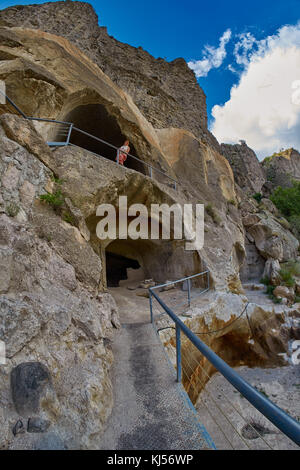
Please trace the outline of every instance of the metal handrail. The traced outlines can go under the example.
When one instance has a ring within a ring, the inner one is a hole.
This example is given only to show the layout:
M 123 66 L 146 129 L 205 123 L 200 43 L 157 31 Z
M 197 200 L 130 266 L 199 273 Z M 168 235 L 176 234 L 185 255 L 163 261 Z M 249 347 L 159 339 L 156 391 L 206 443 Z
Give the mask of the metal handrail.
M 52 119 L 46 118 L 30 117 L 25 114 L 1 89 L 0 92 L 7 100 L 25 119 L 33 121 L 46 122 L 66 125 L 70 126 L 67 139 L 65 143 L 66 147 L 70 142 L 71 133 L 73 130 L 79 132 L 112 148 L 119 151 L 119 148 L 110 143 L 76 127 L 74 125 L 72 122 L 60 121 Z M 168 175 L 159 169 L 155 167 L 133 155 L 128 153 L 127 156 L 132 158 L 144 165 L 150 168 L 150 175 L 152 178 L 152 170 L 156 171 L 173 182 L 174 184 L 174 190 L 177 187 L 178 181 Z M 101 155 L 102 159 L 107 157 L 104 157 Z
M 183 282 L 187 280 L 195 278 L 205 274 L 209 275 L 209 269 L 200 273 L 182 278 L 178 280 L 172 281 L 166 282 L 168 283 L 158 285 L 151 288 L 152 289 L 156 289 L 164 287 L 170 285 Z M 208 288 L 209 286 L 209 276 L 208 277 Z
M 52 119 L 45 118 L 29 117 L 27 115 L 26 119 L 30 120 L 46 122 L 68 125 L 69 126 L 74 124 L 70 122 L 60 121 Z
M 236 372 L 223 360 L 195 335 L 185 324 L 165 303 L 154 290 L 165 285 L 159 285 L 149 289 L 149 294 L 151 317 L 151 322 L 154 322 L 152 310 L 152 296 L 154 297 L 169 316 L 174 321 L 176 328 L 176 350 L 177 372 L 177 381 L 181 383 L 181 339 L 180 335 L 181 331 L 208 360 L 225 378 L 229 382 L 258 410 L 281 431 L 300 447 L 300 424 L 252 386 Z
M 136 160 L 154 170 L 160 173 L 164 176 L 165 176 L 172 181 L 177 184 L 177 180 L 176 180 L 157 168 L 144 161 L 143 161 L 137 157 L 129 153 L 126 154 L 126 155 Z M 77 131 L 87 136 L 107 145 L 112 148 L 118 151 L 119 147 L 113 145 L 105 141 L 104 140 L 90 134 L 74 126 L 73 125 L 73 130 Z
M 210 277 L 209 279 L 210 272 L 211 271 L 207 270 L 200 273 L 179 279 L 179 280 L 172 281 L 152 287 L 152 289 L 159 289 L 163 288 L 167 286 L 171 286 L 175 284 L 181 283 L 186 281 L 187 283 L 187 303 L 189 308 L 191 305 L 192 300 L 199 297 L 205 293 L 210 289 Z M 191 296 L 191 280 L 197 277 L 204 276 L 206 275 L 206 287 L 199 293 L 195 296 Z M 150 300 L 150 306 L 151 322 L 153 322 L 153 313 L 152 304 Z M 185 305 L 185 301 L 180 304 L 176 305 L 179 306 Z M 151 295 L 150 298 L 151 300 Z

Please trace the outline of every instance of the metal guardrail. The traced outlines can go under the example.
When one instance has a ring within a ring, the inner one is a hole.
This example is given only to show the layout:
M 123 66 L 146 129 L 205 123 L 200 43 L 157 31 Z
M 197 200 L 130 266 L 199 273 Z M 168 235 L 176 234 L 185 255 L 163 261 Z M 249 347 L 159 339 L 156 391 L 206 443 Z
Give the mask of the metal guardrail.
M 237 390 L 259 411 L 281 431 L 300 447 L 300 424 L 252 386 L 246 381 L 192 332 L 185 324 L 166 304 L 155 291 L 162 288 L 167 285 L 191 279 L 200 275 L 198 274 L 183 279 L 149 288 L 149 295 L 151 322 L 154 323 L 153 308 L 153 296 L 163 309 L 174 322 L 176 331 L 176 355 L 177 377 L 178 382 L 182 382 L 181 345 L 181 331 L 191 342 L 226 379 Z M 200 274 L 206 275 L 207 271 Z
M 119 148 L 110 143 L 76 127 L 70 122 L 60 121 L 52 119 L 44 118 L 30 117 L 25 114 L 7 95 L 0 90 L 0 92 L 5 98 L 15 109 L 22 117 L 28 120 L 42 122 L 57 124 L 62 125 L 58 135 L 66 137 L 65 141 L 61 141 L 46 142 L 51 147 L 68 146 L 71 142 L 70 143 L 71 135 L 73 130 L 78 132 L 103 144 L 117 151 L 117 164 L 119 164 Z M 132 154 L 128 153 L 127 156 L 137 161 L 145 166 L 149 169 L 149 175 L 152 179 L 154 171 L 162 175 L 172 182 L 175 190 L 176 190 L 178 182 L 173 178 L 168 175 L 159 169 L 140 159 Z M 94 155 L 106 158 L 102 155 L 92 152 Z
M 207 292 L 210 288 L 209 270 L 207 270 L 202 272 L 188 277 L 182 278 L 178 280 L 172 281 L 153 287 L 152 289 L 164 289 L 165 287 L 172 286 L 178 284 L 183 283 L 184 290 L 187 292 L 187 304 L 185 301 L 179 304 L 179 306 L 186 304 L 190 307 L 191 305 L 191 301 L 198 297 Z M 191 281 L 197 278 L 202 277 L 206 279 L 206 285 L 201 292 L 194 296 L 191 295 L 192 288 Z M 153 324 L 154 318 L 152 304 L 151 294 L 149 295 L 150 303 L 150 309 L 151 321 Z
M 175 190 L 177 186 L 177 181 L 173 178 L 164 173 L 164 172 L 133 155 L 129 153 L 127 153 L 127 157 L 129 157 L 137 161 L 150 169 L 150 176 L 152 179 L 153 171 L 155 171 L 159 173 L 173 182 Z M 120 148 L 113 145 L 93 135 L 74 126 L 73 125 L 73 130 L 74 130 L 83 134 L 90 138 L 92 138 L 97 141 L 104 144 L 117 151 L 117 163 L 119 163 L 119 152 Z

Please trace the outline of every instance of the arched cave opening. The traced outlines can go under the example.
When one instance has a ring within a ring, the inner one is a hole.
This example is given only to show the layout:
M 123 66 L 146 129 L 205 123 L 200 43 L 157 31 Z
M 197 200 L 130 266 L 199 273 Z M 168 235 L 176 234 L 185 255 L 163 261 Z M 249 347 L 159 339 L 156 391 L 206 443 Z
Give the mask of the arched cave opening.
M 144 264 L 139 245 L 134 243 L 134 241 L 117 239 L 108 245 L 105 252 L 106 272 L 106 279 L 107 287 L 117 287 L 121 286 L 120 281 L 136 281 L 143 280 L 145 277 Z
M 140 269 L 140 265 L 138 261 L 130 258 L 107 251 L 106 254 L 106 271 L 107 287 L 119 287 L 120 280 L 128 280 L 128 268 L 136 270 Z
M 117 239 L 111 242 L 105 247 L 105 251 L 106 275 L 106 281 L 107 287 L 121 287 L 130 282 L 136 283 L 146 279 L 152 279 L 157 283 L 163 283 L 169 280 L 179 279 L 188 275 L 194 272 L 200 272 L 199 260 L 195 253 L 189 253 L 187 256 L 183 244 L 177 246 L 176 242 L 165 240 L 151 240 L 141 239 L 133 240 L 129 238 L 127 239 Z M 207 278 L 201 278 L 192 283 L 192 288 L 199 288 L 206 287 L 207 283 Z M 114 285 L 110 284 L 112 279 Z M 185 257 L 183 262 L 183 255 Z
M 79 105 L 65 116 L 64 121 L 68 122 L 72 122 L 74 126 L 111 144 L 120 148 L 128 137 L 122 133 L 116 118 L 108 113 L 104 105 L 98 104 Z M 71 136 L 70 142 L 74 144 L 98 154 L 113 161 L 116 161 L 116 150 L 73 129 Z M 144 165 L 131 157 L 128 156 L 124 166 L 137 171 L 146 175 L 146 170 Z M 136 150 L 133 143 L 130 141 L 130 155 L 137 156 Z

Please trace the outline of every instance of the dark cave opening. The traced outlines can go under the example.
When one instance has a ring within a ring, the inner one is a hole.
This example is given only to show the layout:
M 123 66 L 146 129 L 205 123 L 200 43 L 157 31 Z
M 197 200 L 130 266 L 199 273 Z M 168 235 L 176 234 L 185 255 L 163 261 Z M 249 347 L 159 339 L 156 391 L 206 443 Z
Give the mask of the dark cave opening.
M 128 137 L 122 133 L 116 118 L 108 113 L 104 105 L 98 104 L 79 105 L 66 115 L 64 119 L 67 122 L 72 122 L 74 126 L 111 144 L 119 148 Z M 71 136 L 70 143 L 82 147 L 115 162 L 116 160 L 117 151 L 109 146 L 85 135 L 73 129 Z M 128 156 L 124 166 L 137 171 L 146 175 L 146 168 L 143 164 L 129 156 Z M 130 141 L 130 155 L 137 156 L 134 144 Z
M 135 269 L 139 269 L 140 265 L 138 261 L 118 254 L 106 251 L 106 267 L 107 287 L 119 287 L 119 281 L 127 279 L 127 269 L 130 268 Z

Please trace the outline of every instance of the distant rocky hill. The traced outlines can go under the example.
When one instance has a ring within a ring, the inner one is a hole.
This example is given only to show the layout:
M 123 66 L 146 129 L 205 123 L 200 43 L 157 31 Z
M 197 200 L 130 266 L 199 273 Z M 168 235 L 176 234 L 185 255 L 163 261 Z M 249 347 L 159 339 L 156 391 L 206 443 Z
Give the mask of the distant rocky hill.
M 239 144 L 232 145 L 228 144 L 221 144 L 221 150 L 223 154 L 229 162 L 233 170 L 235 176 L 235 180 L 242 190 L 252 193 L 260 192 L 266 180 L 265 173 L 254 151 L 247 146 L 244 141 Z
M 249 148 L 245 142 L 238 144 L 221 144 L 221 148 L 222 154 L 226 157 L 230 164 L 234 173 L 236 184 L 250 195 L 261 192 L 268 197 L 277 186 L 288 187 L 292 185 L 293 180 L 300 180 L 300 153 L 296 150 L 292 148 L 284 150 L 266 158 L 260 162 L 253 150 Z
M 291 186 L 293 180 L 300 180 L 300 153 L 296 150 L 292 148 L 276 153 L 271 156 L 264 159 L 262 165 L 266 175 L 266 179 L 271 182 L 275 186 Z

